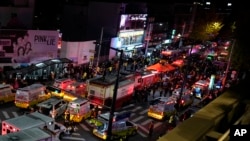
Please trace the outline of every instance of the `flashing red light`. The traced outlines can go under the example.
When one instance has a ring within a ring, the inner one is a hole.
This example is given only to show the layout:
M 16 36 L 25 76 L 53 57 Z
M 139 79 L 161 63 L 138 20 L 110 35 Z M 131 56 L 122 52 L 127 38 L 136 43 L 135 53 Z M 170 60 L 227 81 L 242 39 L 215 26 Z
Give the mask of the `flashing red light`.
M 184 104 L 184 100 L 181 100 L 181 104 Z

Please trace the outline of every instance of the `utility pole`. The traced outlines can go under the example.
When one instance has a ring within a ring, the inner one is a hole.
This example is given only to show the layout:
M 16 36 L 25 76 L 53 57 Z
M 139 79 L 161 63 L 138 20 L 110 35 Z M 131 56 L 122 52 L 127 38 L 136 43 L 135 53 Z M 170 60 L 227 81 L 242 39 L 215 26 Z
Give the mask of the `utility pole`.
M 223 89 L 224 89 L 227 77 L 231 64 L 231 61 L 234 48 L 236 40 L 237 39 L 233 39 L 233 44 L 232 42 L 231 50 L 229 56 L 227 65 L 224 78 L 223 77 L 223 81 L 222 84 L 223 84 L 222 87 L 223 85 Z
M 181 47 L 183 43 L 182 44 L 183 40 L 184 39 L 182 39 L 185 31 L 186 23 L 185 21 L 184 24 L 182 26 L 182 32 L 180 38 L 179 45 L 179 49 Z
M 100 66 L 99 65 L 99 61 L 100 57 L 101 47 L 103 36 L 103 28 L 104 30 L 103 26 L 101 29 L 101 33 L 100 37 L 99 44 L 96 45 L 100 45 L 98 47 L 98 53 L 96 67 Z
M 110 48 L 118 52 L 120 52 L 119 65 L 118 64 L 117 76 L 114 88 L 114 92 L 112 100 L 112 104 L 111 106 L 109 119 L 108 124 L 107 137 L 107 141 L 112 141 L 112 126 L 113 120 L 115 109 L 116 102 L 117 92 L 119 85 L 119 76 L 122 63 L 123 50 L 119 50 L 115 48 L 111 47 Z
M 183 82 L 182 83 L 180 92 L 179 97 L 177 100 L 177 103 L 179 109 L 180 107 L 180 106 L 178 102 L 180 102 L 180 101 L 182 98 L 184 88 L 186 83 L 188 71 L 190 64 L 190 59 L 193 47 L 193 44 L 190 49 L 188 58 L 187 59 L 187 64 L 185 69 L 184 70 L 184 75 Z
M 146 39 L 145 52 L 145 56 L 147 57 L 148 48 L 149 42 L 150 41 L 153 28 L 154 17 L 153 19 L 153 17 L 148 19 L 148 24 L 146 33 L 147 35 L 146 34 L 146 38 L 145 41 Z

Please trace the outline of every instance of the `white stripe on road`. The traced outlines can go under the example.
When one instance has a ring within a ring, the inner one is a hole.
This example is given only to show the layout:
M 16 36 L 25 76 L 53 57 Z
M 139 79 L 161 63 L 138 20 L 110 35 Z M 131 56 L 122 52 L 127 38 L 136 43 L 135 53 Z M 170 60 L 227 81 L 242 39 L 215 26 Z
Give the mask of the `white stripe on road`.
M 139 131 L 137 133 L 139 134 L 143 137 L 147 137 L 147 135 Z
M 154 128 L 156 128 L 163 124 L 162 122 L 158 122 L 154 124 Z
M 133 113 L 129 116 L 131 117 L 137 114 Z
M 139 106 L 137 107 L 130 111 L 134 112 L 142 108 L 143 107 Z
M 2 111 L 3 114 L 6 119 L 9 119 L 10 118 L 7 112 L 6 111 Z
M 142 115 L 148 112 L 148 109 L 145 109 L 145 110 L 139 113 L 140 114 Z
M 85 125 L 81 123 L 79 125 L 86 131 L 90 131 L 90 129 Z
M 139 121 L 139 120 L 144 118 L 144 116 L 140 116 L 132 120 L 132 122 L 136 122 Z
M 84 138 L 80 138 L 68 136 L 64 136 L 63 139 L 71 140 L 72 141 L 72 140 L 79 141 L 86 141 Z
M 149 122 L 153 120 L 151 119 L 147 119 L 147 120 L 141 123 L 141 125 L 147 125 L 149 123 L 151 123 Z
M 77 136 L 81 136 L 80 133 L 73 132 L 72 135 Z
M 15 116 L 13 117 L 17 117 L 20 116 L 16 113 L 18 112 L 13 112 L 11 113 Z
M 139 125 L 139 128 L 145 132 L 148 133 L 148 129 L 147 129 L 143 126 Z
M 123 109 L 130 108 L 135 106 L 135 104 L 130 104 L 128 105 L 121 108 Z

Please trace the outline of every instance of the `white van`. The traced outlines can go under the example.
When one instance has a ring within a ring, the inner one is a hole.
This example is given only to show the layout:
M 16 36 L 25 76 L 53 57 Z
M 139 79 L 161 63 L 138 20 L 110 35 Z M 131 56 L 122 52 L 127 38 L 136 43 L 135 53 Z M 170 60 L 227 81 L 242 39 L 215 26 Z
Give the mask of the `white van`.
M 51 116 L 52 118 L 56 118 L 62 115 L 63 115 L 67 108 L 68 103 L 62 99 L 57 97 L 51 97 L 51 98 L 38 104 L 37 103 L 38 110 L 39 112 L 44 114 L 47 115 Z

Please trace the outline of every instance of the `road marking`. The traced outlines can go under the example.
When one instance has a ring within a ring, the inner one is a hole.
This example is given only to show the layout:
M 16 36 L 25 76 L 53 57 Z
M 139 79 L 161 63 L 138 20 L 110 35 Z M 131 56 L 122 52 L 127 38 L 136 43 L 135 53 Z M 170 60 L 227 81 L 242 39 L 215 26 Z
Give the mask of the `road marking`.
M 137 114 L 133 113 L 129 116 L 131 117 L 136 115 Z
M 139 134 L 143 137 L 147 137 L 147 135 L 139 131 L 137 133 Z
M 2 111 L 3 114 L 6 119 L 9 119 L 10 118 L 7 112 L 6 111 Z
M 85 125 L 81 123 L 79 125 L 86 131 L 90 131 L 90 129 Z
M 139 106 L 137 107 L 130 111 L 134 112 L 142 108 L 143 107 Z
M 74 133 L 71 134 L 75 136 L 80 136 L 80 133 L 78 133 L 74 132 Z
M 20 116 L 16 113 L 18 112 L 13 112 L 11 113 L 15 116 L 13 117 L 17 117 Z
M 148 109 L 145 109 L 145 110 L 139 113 L 140 114 L 142 115 L 148 112 Z
M 139 128 L 145 132 L 148 133 L 148 129 L 147 129 L 143 126 L 139 125 Z
M 139 121 L 139 120 L 144 118 L 144 116 L 140 116 L 132 120 L 132 122 L 136 122 Z
M 130 108 L 135 106 L 135 104 L 130 104 L 121 108 L 124 109 Z
M 163 124 L 162 122 L 158 122 L 154 124 L 154 128 L 156 128 Z
M 80 138 L 68 136 L 64 136 L 63 139 L 71 140 L 80 141 L 87 141 L 83 138 Z
M 149 122 L 153 120 L 151 119 L 147 119 L 147 120 L 141 123 L 141 125 L 147 125 L 149 123 L 151 123 Z

